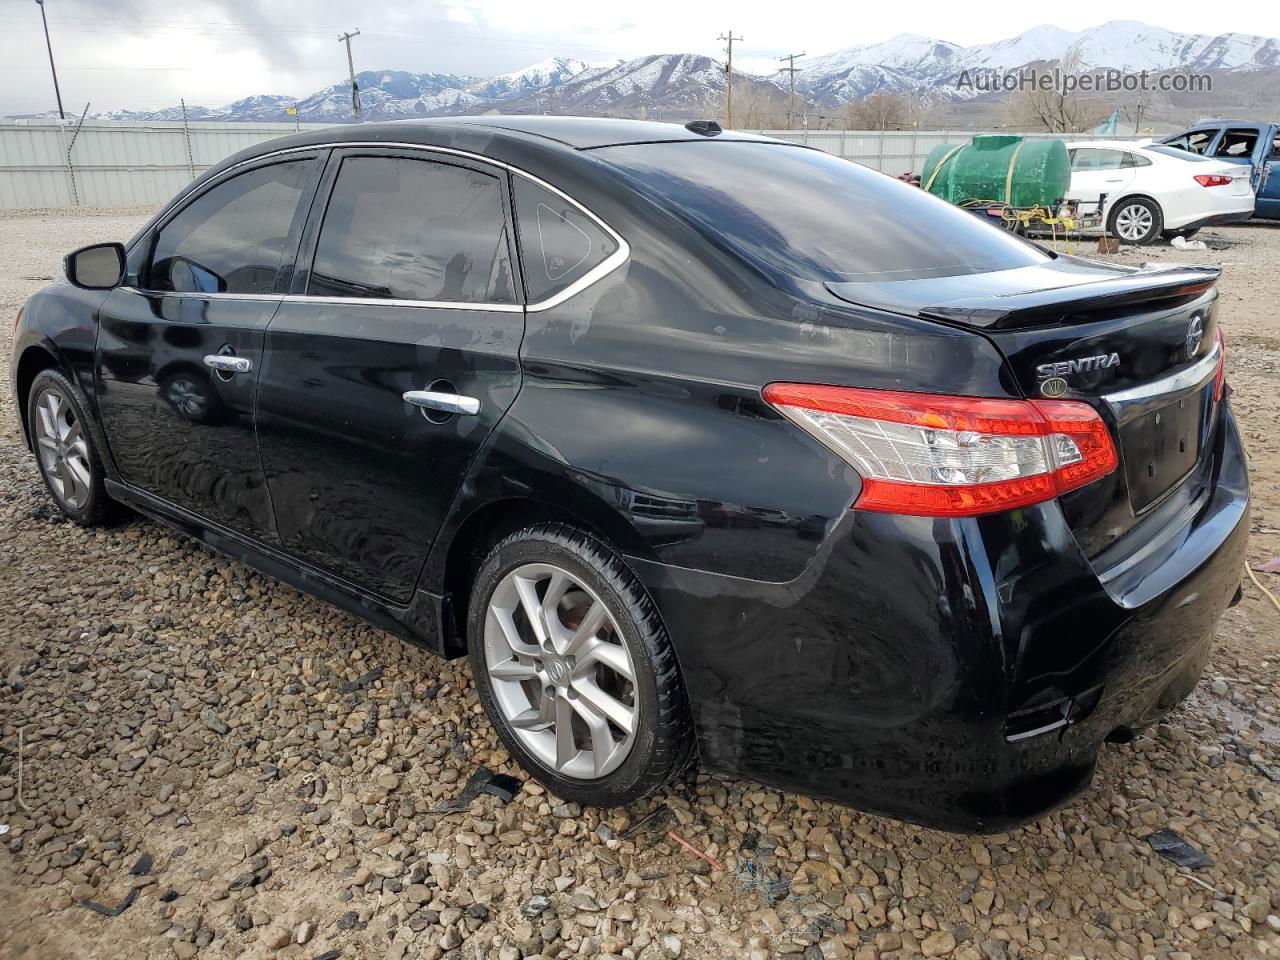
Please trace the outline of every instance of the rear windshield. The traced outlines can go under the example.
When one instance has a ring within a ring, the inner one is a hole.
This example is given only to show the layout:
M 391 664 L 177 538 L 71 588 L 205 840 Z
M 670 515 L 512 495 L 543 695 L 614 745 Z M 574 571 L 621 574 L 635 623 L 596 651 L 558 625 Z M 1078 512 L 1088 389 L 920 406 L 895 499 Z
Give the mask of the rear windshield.
M 1144 150 L 1190 162 L 1212 162 L 1210 158 L 1179 148 L 1162 144 L 1151 144 L 1143 147 Z
M 819 151 L 781 144 L 724 141 L 686 142 L 621 145 L 592 151 L 628 174 L 641 189 L 696 225 L 707 235 L 793 276 L 822 282 L 903 280 L 963 275 L 1017 268 L 1044 262 L 1051 257 L 1037 248 L 916 187 Z

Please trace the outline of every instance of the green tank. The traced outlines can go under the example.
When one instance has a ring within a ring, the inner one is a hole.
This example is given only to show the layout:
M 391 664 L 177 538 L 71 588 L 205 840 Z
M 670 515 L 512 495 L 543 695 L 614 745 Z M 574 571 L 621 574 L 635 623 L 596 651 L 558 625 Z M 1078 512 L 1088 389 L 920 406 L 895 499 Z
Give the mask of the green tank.
M 957 205 L 985 202 L 1000 203 L 1019 208 L 1039 206 L 1051 208 L 1067 194 L 1071 179 L 1070 162 L 1066 145 L 1061 139 L 1030 140 L 1014 135 L 985 135 L 973 137 L 969 143 L 960 145 L 944 144 L 934 148 L 928 155 L 921 178 L 921 187 Z

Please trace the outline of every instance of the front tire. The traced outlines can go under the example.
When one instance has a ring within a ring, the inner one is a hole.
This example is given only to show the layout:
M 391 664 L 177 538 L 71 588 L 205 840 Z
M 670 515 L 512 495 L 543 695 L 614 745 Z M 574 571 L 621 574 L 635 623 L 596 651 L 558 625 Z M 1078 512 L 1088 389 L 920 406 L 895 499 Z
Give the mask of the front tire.
M 83 400 L 77 388 L 57 370 L 45 369 L 35 376 L 28 393 L 27 420 L 33 447 L 42 479 L 63 514 L 73 522 L 86 527 L 99 525 L 108 519 L 113 505 L 106 493 L 104 480 L 105 472 L 93 438 Z
M 1108 231 L 1123 242 L 1136 245 L 1145 245 L 1150 243 L 1162 234 L 1163 218 L 1161 209 L 1154 201 L 1141 197 L 1131 197 L 1118 202 L 1110 213 L 1108 221 Z
M 679 774 L 692 759 L 693 740 L 687 699 L 675 654 L 655 606 L 628 567 L 599 540 L 564 524 L 539 524 L 510 535 L 494 546 L 475 577 L 468 614 L 468 642 L 471 663 L 481 703 L 510 753 L 531 774 L 559 797 L 586 805 L 621 806 L 652 793 Z

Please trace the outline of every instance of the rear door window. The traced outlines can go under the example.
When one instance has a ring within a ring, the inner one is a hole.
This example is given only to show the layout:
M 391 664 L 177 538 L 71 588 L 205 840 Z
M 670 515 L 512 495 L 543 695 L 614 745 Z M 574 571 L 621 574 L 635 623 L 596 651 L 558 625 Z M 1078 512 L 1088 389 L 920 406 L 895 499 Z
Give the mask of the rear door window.
M 1110 149 L 1080 148 L 1072 151 L 1071 166 L 1073 171 L 1111 170 L 1135 166 L 1127 153 L 1123 151 Z
M 1215 149 L 1213 155 L 1217 157 L 1246 159 L 1252 156 L 1259 134 L 1258 129 L 1228 129 L 1224 134 L 1221 141 Z
M 502 178 L 466 167 L 431 160 L 383 156 L 351 156 L 344 158 L 329 199 L 316 248 L 307 291 L 309 295 L 480 304 L 514 303 Z
M 303 190 L 308 185 L 315 162 L 309 159 L 272 164 L 242 173 L 223 181 L 201 194 L 158 231 L 145 284 L 154 291 L 176 292 L 260 294 L 275 292 L 281 268 L 291 265 L 291 236 L 295 233 Z
M 571 202 L 552 191 L 522 177 L 514 179 L 515 211 L 525 283 L 530 303 L 537 303 L 560 294 L 609 259 L 619 248 L 619 243 L 594 220 Z

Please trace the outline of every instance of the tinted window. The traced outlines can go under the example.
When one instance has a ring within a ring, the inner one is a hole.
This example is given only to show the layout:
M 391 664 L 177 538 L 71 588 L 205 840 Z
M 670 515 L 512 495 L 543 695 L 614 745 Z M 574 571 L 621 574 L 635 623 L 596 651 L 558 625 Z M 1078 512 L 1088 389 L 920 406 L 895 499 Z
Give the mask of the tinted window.
M 961 275 L 1020 267 L 1047 261 L 1048 254 L 916 187 L 824 153 L 800 147 L 763 143 L 713 141 L 627 145 L 594 151 L 626 172 L 640 190 L 656 197 L 669 211 L 694 223 L 711 241 L 727 245 L 795 276 L 824 281 L 885 280 Z
M 1251 157 L 1259 135 L 1259 131 L 1255 129 L 1228 129 L 1214 152 L 1214 156 L 1221 157 L 1247 158 Z
M 503 180 L 468 168 L 418 159 L 386 157 L 350 157 L 344 160 L 328 203 L 314 259 L 308 292 L 315 295 L 478 303 L 513 303 L 505 212 L 502 201 Z
M 309 159 L 276 164 L 248 171 L 216 185 L 189 204 L 157 234 L 147 286 L 160 291 L 192 292 L 267 293 L 275 291 L 276 280 L 289 247 L 289 234 L 313 163 Z
M 523 268 L 530 303 L 545 300 L 571 285 L 604 261 L 618 249 L 618 243 L 597 224 L 574 205 L 556 194 L 522 177 L 516 177 L 515 182 L 516 213 Z

